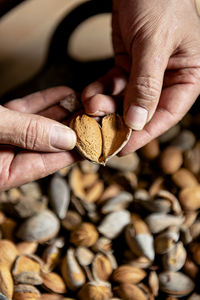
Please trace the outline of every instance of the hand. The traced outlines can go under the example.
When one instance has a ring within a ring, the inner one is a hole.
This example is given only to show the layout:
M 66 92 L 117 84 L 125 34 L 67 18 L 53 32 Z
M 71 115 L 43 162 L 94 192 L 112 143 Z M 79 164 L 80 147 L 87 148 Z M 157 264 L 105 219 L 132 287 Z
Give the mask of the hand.
M 60 123 L 67 116 L 68 112 L 61 107 L 58 102 L 74 92 L 70 88 L 64 87 L 55 87 L 39 92 L 30 95 L 23 98 L 14 100 L 9 102 L 4 106 L 0 106 L 0 191 L 46 176 L 74 162 L 76 157 L 70 152 L 65 151 L 70 150 L 75 146 L 76 140 L 76 135 L 70 128 Z
M 82 99 L 86 112 L 92 115 L 101 116 L 115 111 L 120 94 L 124 94 L 123 103 L 123 110 L 125 123 L 134 130 L 129 142 L 122 151 L 121 154 L 125 155 L 136 150 L 164 132 L 178 122 L 186 113 L 195 101 L 200 92 L 200 19 L 196 11 L 194 1 L 182 0 L 134 0 L 113 0 L 113 17 L 112 21 L 113 37 L 113 42 L 115 58 L 115 67 L 111 70 L 102 78 L 86 87 L 82 95 Z

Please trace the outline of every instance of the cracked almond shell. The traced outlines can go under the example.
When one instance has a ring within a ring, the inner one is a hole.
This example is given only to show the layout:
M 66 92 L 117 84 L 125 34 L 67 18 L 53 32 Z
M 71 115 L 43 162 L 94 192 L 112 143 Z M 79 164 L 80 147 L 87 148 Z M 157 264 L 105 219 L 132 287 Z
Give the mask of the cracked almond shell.
M 71 121 L 70 126 L 76 133 L 77 137 L 77 142 L 76 146 L 81 155 L 86 158 L 94 162 L 105 165 L 108 160 L 115 155 L 125 146 L 129 139 L 131 134 L 132 130 L 125 125 L 122 118 L 117 114 L 112 114 L 105 116 L 102 120 L 102 126 L 100 126 L 98 122 L 94 119 L 84 114 L 76 117 Z

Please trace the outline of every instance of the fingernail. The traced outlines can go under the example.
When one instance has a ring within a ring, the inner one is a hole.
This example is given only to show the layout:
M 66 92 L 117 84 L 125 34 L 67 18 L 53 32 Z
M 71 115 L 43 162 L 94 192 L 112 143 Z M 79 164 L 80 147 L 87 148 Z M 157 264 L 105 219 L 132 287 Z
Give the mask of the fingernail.
M 95 112 L 91 112 L 87 114 L 90 114 L 92 116 L 105 116 L 106 114 L 106 113 L 101 111 L 97 111 Z
M 74 148 L 76 144 L 76 136 L 74 132 L 74 131 L 67 127 L 57 126 L 53 126 L 52 130 L 51 131 L 50 142 L 53 147 L 60 150 L 70 150 Z
M 141 107 L 133 105 L 131 105 L 128 110 L 126 116 L 126 124 L 134 130 L 142 130 L 145 125 L 147 121 L 148 114 L 147 110 Z

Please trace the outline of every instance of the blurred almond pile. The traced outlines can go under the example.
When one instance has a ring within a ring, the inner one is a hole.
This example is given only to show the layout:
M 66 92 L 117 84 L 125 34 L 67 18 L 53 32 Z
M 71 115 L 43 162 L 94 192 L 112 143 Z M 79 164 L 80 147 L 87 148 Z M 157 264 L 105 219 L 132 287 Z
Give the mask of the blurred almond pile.
M 155 299 L 172 300 L 180 298 L 190 300 L 200 300 L 199 277 L 200 253 L 200 220 L 199 216 L 200 202 L 200 137 L 197 129 L 200 124 L 200 114 L 195 117 L 188 114 L 179 124 L 135 153 L 119 158 L 115 156 L 109 160 L 106 167 L 85 160 L 37 182 L 33 182 L 0 194 L 0 300 L 37 300 L 59 300 L 63 299 L 98 300 L 114 299 L 133 300 L 151 300 Z

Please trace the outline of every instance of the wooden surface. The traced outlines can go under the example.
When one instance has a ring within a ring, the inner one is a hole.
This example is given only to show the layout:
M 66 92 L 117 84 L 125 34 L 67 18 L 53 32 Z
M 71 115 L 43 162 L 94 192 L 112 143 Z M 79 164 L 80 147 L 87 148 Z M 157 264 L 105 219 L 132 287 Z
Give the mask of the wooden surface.
M 15 8 L 0 19 L 0 96 L 14 87 L 33 76 L 40 68 L 45 59 L 50 38 L 56 27 L 65 15 L 71 10 L 79 4 L 88 0 L 27 0 Z M 91 17 L 91 22 L 85 22 L 80 29 L 72 36 L 70 46 L 72 54 L 79 59 L 88 59 L 89 56 L 93 57 L 100 54 L 104 57 L 112 55 L 112 49 L 110 35 L 110 16 L 106 15 L 102 15 L 94 20 Z

